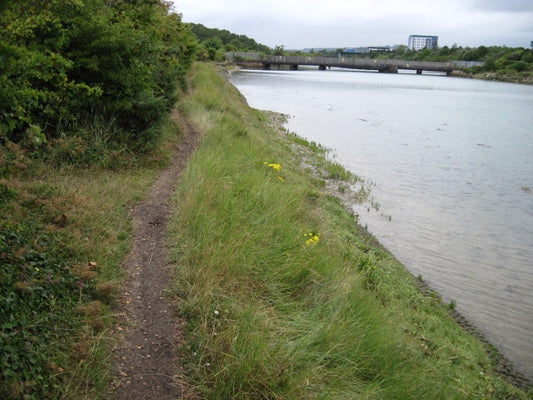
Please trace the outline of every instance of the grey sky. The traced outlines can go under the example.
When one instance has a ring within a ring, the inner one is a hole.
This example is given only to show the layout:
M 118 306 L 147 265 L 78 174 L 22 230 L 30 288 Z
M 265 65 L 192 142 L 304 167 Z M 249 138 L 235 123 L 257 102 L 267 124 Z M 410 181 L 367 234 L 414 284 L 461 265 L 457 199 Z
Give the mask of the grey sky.
M 456 44 L 461 46 L 504 45 L 511 47 L 528 47 L 533 39 L 533 0 L 351 0 L 173 0 L 175 11 L 181 13 L 185 22 L 196 22 L 212 28 L 226 29 L 234 33 L 243 34 L 269 46 L 283 45 L 287 48 L 338 47 L 407 44 L 409 34 L 426 34 L 439 36 L 439 46 Z

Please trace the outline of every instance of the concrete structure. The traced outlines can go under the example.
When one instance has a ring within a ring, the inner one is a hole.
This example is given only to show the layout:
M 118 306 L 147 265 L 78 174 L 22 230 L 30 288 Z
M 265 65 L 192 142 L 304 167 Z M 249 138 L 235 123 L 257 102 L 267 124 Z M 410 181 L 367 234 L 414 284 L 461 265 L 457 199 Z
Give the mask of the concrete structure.
M 448 74 L 452 73 L 455 68 L 452 62 L 430 62 L 410 61 L 383 59 L 375 59 L 344 57 L 309 57 L 287 56 L 268 56 L 262 58 L 260 62 L 263 64 L 263 68 L 268 70 L 274 66 L 276 67 L 285 66 L 290 69 L 297 70 L 299 65 L 317 66 L 321 70 L 325 70 L 332 67 L 366 70 L 371 70 L 390 73 L 396 73 L 400 70 L 414 70 L 418 74 L 422 74 L 423 71 L 442 72 Z
M 367 47 L 345 48 L 343 48 L 341 53 L 342 55 L 359 54 L 367 54 L 373 51 L 382 52 L 386 52 L 391 51 L 394 49 L 390 46 L 369 46 Z
M 226 52 L 225 55 L 226 60 L 232 61 L 237 60 L 260 60 L 260 53 L 252 52 Z
M 408 48 L 411 50 L 420 50 L 426 48 L 432 50 L 437 49 L 438 45 L 438 36 L 420 35 L 409 35 Z
M 458 68 L 464 68 L 481 67 L 485 65 L 485 62 L 475 61 L 466 61 L 459 60 L 455 61 L 452 61 L 453 65 Z

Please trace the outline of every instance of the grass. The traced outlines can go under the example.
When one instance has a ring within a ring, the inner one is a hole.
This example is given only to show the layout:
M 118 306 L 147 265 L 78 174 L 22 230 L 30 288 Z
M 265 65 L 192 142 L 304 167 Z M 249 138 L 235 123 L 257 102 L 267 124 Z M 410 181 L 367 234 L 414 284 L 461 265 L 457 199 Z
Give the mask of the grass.
M 181 349 L 188 373 L 197 389 L 207 399 L 481 399 L 526 398 L 525 394 L 509 385 L 493 373 L 491 362 L 481 343 L 461 330 L 439 298 L 421 294 L 414 278 L 396 260 L 355 224 L 354 218 L 327 189 L 327 181 L 337 178 L 352 179 L 336 165 L 331 165 L 317 146 L 269 127 L 266 114 L 249 108 L 238 92 L 209 66 L 196 65 L 193 81 L 194 92 L 179 105 L 187 117 L 205 136 L 183 175 L 173 202 L 175 209 L 169 233 L 174 274 L 172 292 L 187 323 L 186 342 Z M 334 187 L 346 187 L 346 182 L 335 181 Z
M 198 64 L 193 79 L 194 92 L 180 103 L 180 109 L 204 136 L 199 150 L 191 159 L 174 199 L 176 210 L 169 233 L 175 277 L 170 289 L 187 321 L 186 342 L 181 349 L 191 381 L 205 399 L 392 399 L 396 398 L 489 399 L 526 398 L 525 394 L 508 385 L 493 373 L 491 363 L 480 343 L 461 331 L 437 296 L 422 296 L 413 277 L 357 225 L 331 191 L 350 197 L 350 188 L 355 187 L 354 199 L 372 201 L 366 184 L 326 158 L 326 151 L 316 144 L 269 127 L 268 114 L 248 108 L 239 93 L 207 65 Z M 144 197 L 157 172 L 167 163 L 179 138 L 176 127 L 169 122 L 162 147 L 139 158 L 121 149 L 108 149 L 103 139 L 94 147 L 74 139 L 57 144 L 45 158 L 38 158 L 11 142 L 0 148 L 0 399 L 107 399 L 111 377 L 113 336 L 111 330 L 116 292 L 124 277 L 120 265 L 132 245 L 129 208 Z
M 74 159 L 59 159 L 57 150 L 53 159 L 42 159 L 12 143 L 0 147 L 0 399 L 93 399 L 104 398 L 111 378 L 112 317 L 115 295 L 123 277 L 121 264 L 130 249 L 132 231 L 129 208 L 142 199 L 158 171 L 172 152 L 165 147 L 136 159 L 115 157 L 118 164 L 104 168 L 88 165 L 87 152 L 82 164 L 73 163 Z M 178 138 L 177 129 L 169 123 L 166 129 L 167 135 L 166 146 L 172 147 Z

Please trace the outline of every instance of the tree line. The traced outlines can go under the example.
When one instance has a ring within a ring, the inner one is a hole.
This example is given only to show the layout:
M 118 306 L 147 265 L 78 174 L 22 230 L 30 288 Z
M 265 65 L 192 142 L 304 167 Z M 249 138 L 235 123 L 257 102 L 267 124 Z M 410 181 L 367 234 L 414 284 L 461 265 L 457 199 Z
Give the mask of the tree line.
M 104 143 L 107 149 L 126 149 L 133 151 L 149 149 L 157 142 L 161 131 L 159 125 L 177 99 L 179 91 L 186 86 L 186 74 L 194 59 L 223 61 L 225 51 L 256 51 L 269 54 L 271 49 L 244 35 L 238 35 L 225 30 L 208 28 L 200 24 L 184 24 L 179 13 L 173 12 L 171 3 L 163 0 L 34 0 L 22 2 L 8 0 L 0 4 L 0 146 L 11 141 L 31 150 L 42 149 L 44 154 L 57 147 L 57 143 L 66 148 L 66 160 L 72 159 L 72 148 L 83 142 L 82 150 L 73 153 L 91 153 L 87 147 L 92 142 Z
M 240 35 L 232 33 L 225 29 L 209 28 L 201 24 L 190 23 L 190 28 L 200 42 L 199 58 L 204 60 L 219 61 L 223 61 L 225 52 L 234 52 L 238 51 L 249 52 L 259 52 L 265 54 L 271 54 L 272 50 L 270 47 L 259 43 L 255 40 L 244 35 Z

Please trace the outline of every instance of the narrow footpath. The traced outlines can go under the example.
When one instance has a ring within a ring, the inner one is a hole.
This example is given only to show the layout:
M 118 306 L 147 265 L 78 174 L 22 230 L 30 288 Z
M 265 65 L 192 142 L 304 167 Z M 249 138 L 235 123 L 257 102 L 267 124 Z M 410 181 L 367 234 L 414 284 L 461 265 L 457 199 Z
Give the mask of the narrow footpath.
M 120 297 L 120 308 L 115 329 L 120 342 L 114 352 L 115 390 L 113 396 L 117 399 L 140 400 L 155 399 L 159 400 L 174 399 L 194 399 L 194 395 L 188 390 L 179 367 L 176 345 L 182 341 L 182 322 L 173 312 L 164 291 L 169 282 L 168 260 L 168 251 L 165 241 L 165 232 L 170 211 L 169 201 L 175 189 L 177 181 L 187 162 L 196 147 L 199 134 L 174 110 L 172 117 L 175 122 L 182 127 L 183 135 L 174 163 L 160 174 L 143 202 L 131 210 L 134 226 L 132 251 L 123 263 L 123 267 L 129 276 Z

